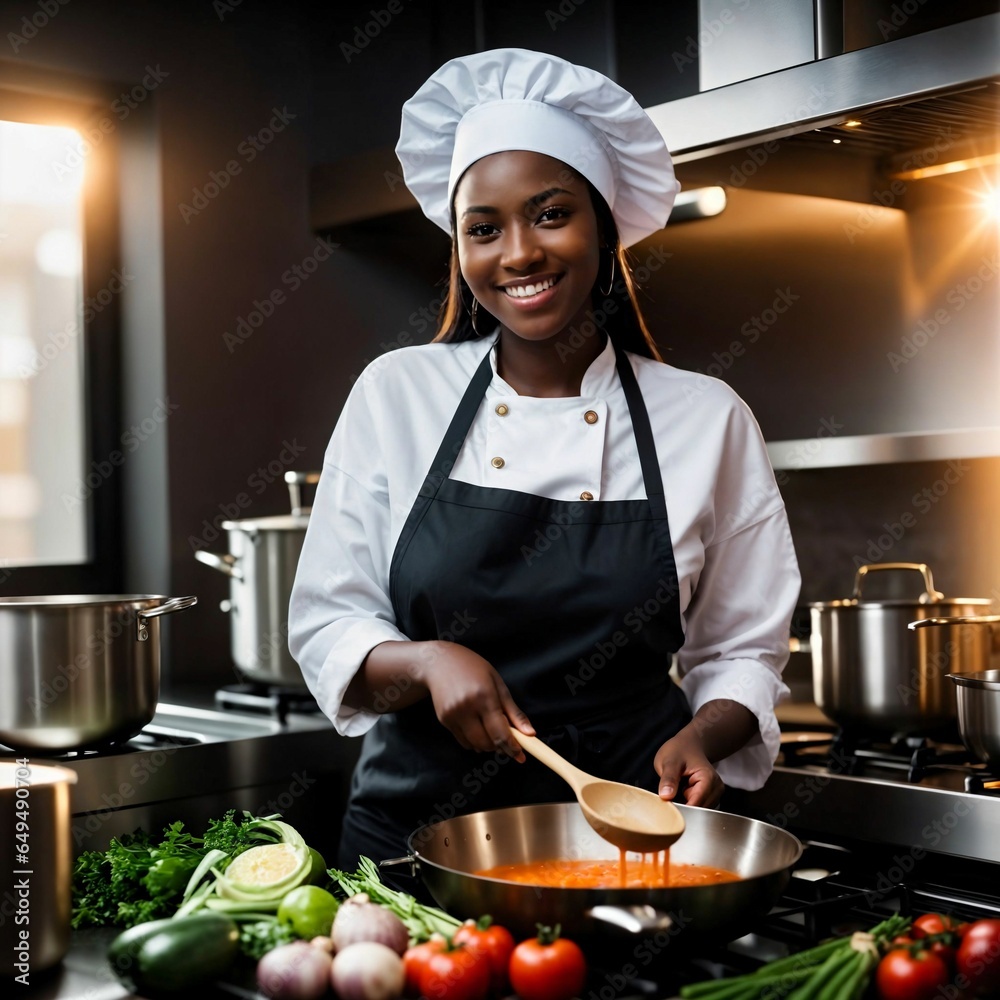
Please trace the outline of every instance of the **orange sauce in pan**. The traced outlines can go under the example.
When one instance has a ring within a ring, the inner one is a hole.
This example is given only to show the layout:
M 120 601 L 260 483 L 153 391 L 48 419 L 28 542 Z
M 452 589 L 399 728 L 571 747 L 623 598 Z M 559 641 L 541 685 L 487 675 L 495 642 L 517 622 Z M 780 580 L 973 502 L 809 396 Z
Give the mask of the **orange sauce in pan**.
M 670 864 L 669 851 L 641 855 L 639 859 L 627 859 L 623 850 L 618 860 L 581 860 L 555 859 L 537 862 L 497 866 L 475 872 L 475 875 L 540 886 L 564 888 L 672 888 L 715 884 L 740 880 L 733 871 L 709 866 L 689 864 Z

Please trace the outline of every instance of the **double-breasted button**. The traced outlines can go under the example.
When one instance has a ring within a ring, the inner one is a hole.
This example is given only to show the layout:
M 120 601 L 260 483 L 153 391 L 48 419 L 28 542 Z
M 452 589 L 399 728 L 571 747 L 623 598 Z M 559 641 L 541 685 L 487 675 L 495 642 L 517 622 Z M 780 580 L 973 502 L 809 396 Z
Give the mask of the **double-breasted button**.
M 491 460 L 491 464 L 494 468 L 499 469 L 503 468 L 505 464 L 505 460 L 503 458 L 498 456 L 499 457 L 495 457 Z
M 594 497 L 593 493 L 589 491 L 583 491 L 580 495 L 580 499 L 586 501 L 593 501 Z
M 503 403 L 496 404 L 495 410 L 496 414 L 502 417 L 508 415 L 509 409 L 507 405 Z
M 594 410 L 589 410 L 584 413 L 584 420 L 589 424 L 594 424 L 598 422 L 599 418 L 598 414 Z

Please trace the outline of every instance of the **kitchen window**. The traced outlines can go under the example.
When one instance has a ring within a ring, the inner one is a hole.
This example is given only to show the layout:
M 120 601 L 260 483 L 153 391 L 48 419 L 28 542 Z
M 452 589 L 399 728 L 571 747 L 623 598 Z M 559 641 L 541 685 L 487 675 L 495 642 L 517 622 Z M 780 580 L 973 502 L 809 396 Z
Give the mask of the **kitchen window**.
M 83 592 L 115 589 L 120 569 L 119 549 L 112 530 L 119 504 L 113 436 L 119 409 L 114 376 L 117 353 L 117 298 L 127 282 L 115 266 L 114 151 L 111 139 L 103 150 L 87 133 L 88 107 L 0 91 L 0 593 L 14 594 Z

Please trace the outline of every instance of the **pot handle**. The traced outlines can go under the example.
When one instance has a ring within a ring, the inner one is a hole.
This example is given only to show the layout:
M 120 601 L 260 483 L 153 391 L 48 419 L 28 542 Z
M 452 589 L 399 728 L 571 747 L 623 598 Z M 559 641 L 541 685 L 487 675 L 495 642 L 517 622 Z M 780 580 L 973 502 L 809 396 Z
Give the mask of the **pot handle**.
M 584 911 L 585 916 L 634 934 L 647 933 L 655 931 L 669 931 L 677 925 L 674 917 L 649 905 L 620 906 L 606 905 L 598 905 Z
M 243 575 L 237 564 L 238 558 L 230 554 L 218 554 L 199 549 L 195 551 L 194 555 L 197 560 L 237 580 L 243 580 Z
M 291 514 L 297 516 L 309 512 L 310 508 L 303 507 L 301 497 L 301 485 L 316 485 L 320 479 L 320 472 L 303 472 L 287 471 L 284 478 L 289 490 Z
M 164 603 L 156 607 L 138 612 L 136 621 L 138 641 L 146 641 L 148 637 L 148 619 L 187 609 L 197 604 L 198 598 L 194 595 L 185 597 L 171 598 L 164 601 Z
M 1000 615 L 937 617 L 918 620 L 907 624 L 910 630 L 931 626 L 946 626 L 967 624 L 976 625 L 983 625 L 989 627 L 1000 624 Z M 1000 628 L 992 631 L 992 647 L 994 651 L 1000 652 Z
M 964 616 L 931 618 L 923 619 L 909 623 L 908 628 L 912 630 L 929 626 L 946 626 L 958 624 L 972 624 L 991 625 L 1000 623 L 1000 615 L 986 615 L 982 616 Z
M 862 593 L 862 585 L 867 574 L 877 571 L 898 570 L 908 570 L 921 573 L 926 588 L 917 601 L 922 604 L 941 601 L 944 599 L 944 594 L 935 590 L 931 571 L 928 565 L 924 563 L 895 562 L 862 565 L 857 571 L 854 586 L 853 599 L 860 600 Z
M 410 877 L 415 878 L 419 865 L 419 863 L 415 855 L 410 854 L 405 856 L 397 857 L 383 860 L 378 863 L 378 869 L 391 868 L 407 864 L 410 866 Z

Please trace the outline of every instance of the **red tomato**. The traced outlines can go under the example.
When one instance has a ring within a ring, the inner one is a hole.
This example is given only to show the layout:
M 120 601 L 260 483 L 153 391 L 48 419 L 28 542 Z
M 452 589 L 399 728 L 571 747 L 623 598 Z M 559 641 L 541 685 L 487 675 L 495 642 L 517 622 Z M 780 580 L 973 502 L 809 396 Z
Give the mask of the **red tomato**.
M 584 986 L 587 968 L 585 958 L 580 948 L 573 942 L 559 937 L 559 926 L 553 930 L 539 925 L 539 937 L 519 943 L 512 953 L 509 968 L 510 982 L 516 994 L 523 1000 L 571 1000 L 579 994 Z
M 490 917 L 485 916 L 477 923 L 470 920 L 464 923 L 456 932 L 453 939 L 456 944 L 463 944 L 486 955 L 491 971 L 491 990 L 495 996 L 503 996 L 506 992 L 508 984 L 508 969 L 511 955 L 515 947 L 515 941 L 510 932 L 501 926 L 493 924 Z
M 919 938 L 949 931 L 956 931 L 959 926 L 959 921 L 945 915 L 934 913 L 920 915 L 915 918 L 911 926 L 910 937 Z
M 431 953 L 419 978 L 421 994 L 431 1000 L 486 1000 L 490 986 L 490 965 L 486 955 L 464 945 L 445 947 Z
M 963 937 L 957 953 L 956 962 L 959 973 L 968 980 L 974 992 L 982 996 L 996 996 L 1000 989 L 1000 919 L 984 919 L 973 922 Z
M 445 938 L 435 938 L 407 949 L 403 956 L 405 979 L 404 991 L 406 996 L 415 998 L 421 996 L 423 990 L 422 983 L 424 974 L 431 956 L 445 949 L 447 945 Z
M 931 953 L 937 955 L 945 964 L 949 970 L 949 974 L 953 973 L 956 967 L 956 946 L 943 940 L 937 940 L 929 944 L 928 948 Z
M 950 980 L 946 964 L 936 954 L 926 951 L 912 955 L 907 949 L 893 949 L 886 954 L 877 966 L 875 979 L 879 997 L 883 1000 L 933 1000 L 940 996 L 939 992 Z

